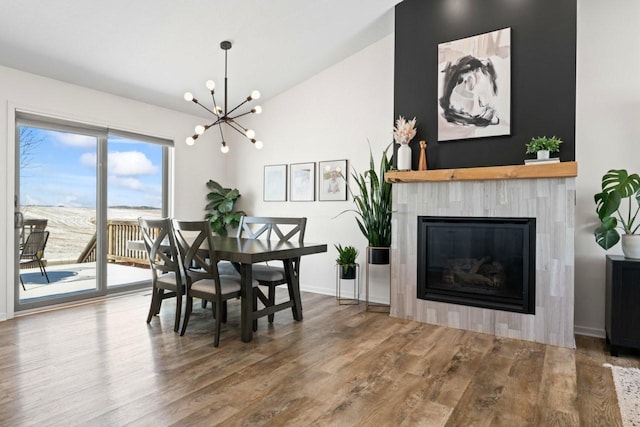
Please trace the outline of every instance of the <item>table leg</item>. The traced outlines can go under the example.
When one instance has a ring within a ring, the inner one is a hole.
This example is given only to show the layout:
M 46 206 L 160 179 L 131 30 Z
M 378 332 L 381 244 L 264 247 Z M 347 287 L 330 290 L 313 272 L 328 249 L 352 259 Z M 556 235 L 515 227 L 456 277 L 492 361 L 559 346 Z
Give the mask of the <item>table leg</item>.
M 253 332 L 252 328 L 253 306 L 252 302 L 253 298 L 252 279 L 252 264 L 240 264 L 241 284 L 241 338 L 243 342 L 251 342 Z
M 289 259 L 283 261 L 285 270 L 285 274 L 287 281 L 290 300 L 294 302 L 292 309 L 293 316 L 295 320 L 300 321 L 303 319 L 302 311 L 302 307 L 299 284 L 299 278 L 294 267 L 294 262 L 299 262 L 299 258 L 297 259 Z

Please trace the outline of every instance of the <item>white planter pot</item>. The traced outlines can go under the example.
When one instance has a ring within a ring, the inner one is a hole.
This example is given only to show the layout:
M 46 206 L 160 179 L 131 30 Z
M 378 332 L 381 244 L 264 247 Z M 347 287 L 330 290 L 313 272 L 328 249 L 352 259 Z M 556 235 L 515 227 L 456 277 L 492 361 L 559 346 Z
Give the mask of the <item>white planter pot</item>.
M 411 170 L 411 154 L 412 154 L 410 146 L 407 144 L 400 144 L 397 153 L 397 169 L 401 171 L 406 170 Z
M 635 259 L 640 259 L 640 235 L 628 235 L 624 234 L 621 239 L 622 243 L 622 249 L 623 253 L 626 258 Z
M 548 151 L 550 150 L 539 150 L 541 151 L 537 151 L 537 159 L 549 159 L 550 152 Z

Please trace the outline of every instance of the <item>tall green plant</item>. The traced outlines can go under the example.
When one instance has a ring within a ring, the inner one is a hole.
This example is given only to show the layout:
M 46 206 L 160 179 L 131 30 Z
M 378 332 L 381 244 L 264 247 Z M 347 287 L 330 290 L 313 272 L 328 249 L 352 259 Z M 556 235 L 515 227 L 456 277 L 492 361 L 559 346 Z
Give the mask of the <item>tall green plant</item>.
M 207 212 L 205 219 L 209 220 L 212 230 L 220 236 L 228 236 L 227 227 L 238 228 L 241 217 L 246 214 L 242 211 L 234 211 L 234 206 L 237 200 L 241 195 L 237 189 L 224 188 L 216 181 L 210 180 L 205 184 L 210 191 L 207 195 L 208 202 L 205 208 Z
M 616 228 L 620 228 L 625 234 L 636 234 L 640 225 L 635 224 L 636 218 L 640 209 L 640 176 L 636 173 L 629 175 L 625 169 L 619 170 L 609 170 L 602 178 L 602 191 L 594 196 L 596 211 L 601 222 L 600 226 L 594 230 L 594 235 L 598 244 L 605 249 L 613 247 L 621 238 Z M 629 199 L 625 212 L 620 212 L 623 198 Z M 617 218 L 612 215 L 617 214 Z
M 377 173 L 372 152 L 370 147 L 370 160 L 369 169 L 362 174 L 353 171 L 352 176 L 358 187 L 360 194 L 352 196 L 357 209 L 353 210 L 357 215 L 356 220 L 361 231 L 368 241 L 370 247 L 391 247 L 392 184 L 384 180 L 385 173 L 390 170 L 393 159 L 386 158 L 390 144 L 383 152 Z

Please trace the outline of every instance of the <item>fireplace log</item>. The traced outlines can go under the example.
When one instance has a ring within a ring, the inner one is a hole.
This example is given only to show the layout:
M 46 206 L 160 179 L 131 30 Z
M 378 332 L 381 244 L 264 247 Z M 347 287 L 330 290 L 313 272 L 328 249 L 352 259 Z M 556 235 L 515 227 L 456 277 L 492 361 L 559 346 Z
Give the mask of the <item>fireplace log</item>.
M 452 284 L 457 282 L 463 285 L 470 285 L 494 287 L 503 287 L 505 283 L 504 269 L 501 263 L 497 262 L 489 263 L 491 257 L 484 257 L 480 259 L 470 258 L 461 258 L 451 259 L 447 261 L 447 268 L 444 270 L 442 279 L 444 283 L 448 283 Z

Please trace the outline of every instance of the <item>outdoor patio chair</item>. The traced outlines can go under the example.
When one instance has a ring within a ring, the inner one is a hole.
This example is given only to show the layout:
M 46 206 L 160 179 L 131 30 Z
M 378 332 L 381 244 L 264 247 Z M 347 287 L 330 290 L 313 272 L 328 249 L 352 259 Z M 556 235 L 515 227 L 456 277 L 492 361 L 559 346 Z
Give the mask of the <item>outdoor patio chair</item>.
M 173 223 L 176 240 L 187 287 L 186 294 L 187 300 L 184 319 L 180 335 L 184 335 L 187 327 L 190 315 L 192 311 L 194 297 L 213 302 L 212 306 L 215 322 L 215 330 L 214 347 L 218 347 L 220 337 L 221 323 L 226 321 L 228 299 L 240 297 L 241 293 L 241 280 L 239 276 L 220 275 L 218 271 L 212 231 L 208 221 L 199 221 L 191 222 L 174 220 Z M 253 309 L 257 309 L 256 290 L 258 283 L 253 280 L 253 292 L 250 296 L 253 300 Z
M 238 230 L 238 237 L 253 239 L 263 238 L 267 240 L 273 240 L 284 242 L 292 240 L 297 238 L 299 243 L 303 243 L 307 218 L 303 217 L 299 218 L 271 217 L 258 217 L 242 216 Z M 267 306 L 271 306 L 275 305 L 276 287 L 287 283 L 283 266 L 279 266 L 264 264 L 256 264 L 252 266 L 253 277 L 260 285 L 268 287 L 268 293 L 266 297 L 260 290 L 257 297 Z M 299 259 L 294 262 L 294 274 L 299 275 Z M 272 323 L 274 319 L 274 314 L 268 314 L 268 323 Z
M 49 236 L 49 231 L 32 231 L 28 236 L 20 252 L 20 269 L 27 268 L 34 268 L 37 266 L 40 270 L 41 275 L 45 276 L 48 284 L 50 281 L 45 268 L 44 252 Z M 23 290 L 27 291 L 21 275 L 20 274 L 20 280 Z
M 147 318 L 149 324 L 153 316 L 158 314 L 163 300 L 169 298 L 176 298 L 176 309 L 174 327 L 174 331 L 178 333 L 181 317 L 182 297 L 185 293 L 185 288 L 179 264 L 179 258 L 171 221 L 169 218 L 151 219 L 140 218 L 138 219 L 146 250 L 152 275 L 152 297 L 149 312 Z

